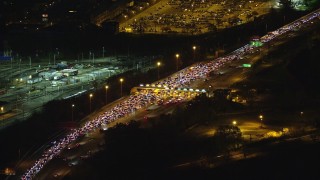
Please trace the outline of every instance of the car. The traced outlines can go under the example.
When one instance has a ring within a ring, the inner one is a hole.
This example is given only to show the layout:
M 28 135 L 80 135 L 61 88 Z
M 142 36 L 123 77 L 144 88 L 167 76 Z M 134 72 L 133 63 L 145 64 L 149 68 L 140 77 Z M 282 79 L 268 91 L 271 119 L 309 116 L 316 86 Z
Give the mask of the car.
M 78 143 L 74 144 L 76 145 L 72 145 L 72 144 L 68 146 L 67 150 L 68 148 L 69 150 L 72 149 L 79 147 L 81 145 Z
M 53 177 L 56 178 L 60 177 L 60 174 L 59 173 L 55 173 L 54 172 Z
M 80 159 L 86 159 L 90 157 L 89 155 L 84 155 L 80 156 Z
M 79 164 L 79 161 L 78 160 L 74 160 L 70 162 L 69 161 L 68 166 L 71 166 L 69 167 L 74 166 L 75 166 Z

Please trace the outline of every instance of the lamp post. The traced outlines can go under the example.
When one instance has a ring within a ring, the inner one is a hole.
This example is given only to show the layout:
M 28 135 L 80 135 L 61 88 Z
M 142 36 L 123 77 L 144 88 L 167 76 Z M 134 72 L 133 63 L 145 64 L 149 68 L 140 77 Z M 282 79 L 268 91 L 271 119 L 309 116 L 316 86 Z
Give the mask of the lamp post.
M 56 56 L 55 58 L 55 54 L 54 52 L 53 59 L 53 63 L 55 66 L 55 62 Z
M 71 108 L 72 113 L 71 111 L 72 119 L 72 123 L 74 120 L 74 109 L 75 105 L 73 103 L 71 107 L 72 109 Z
M 89 105 L 90 105 L 89 108 L 91 114 L 91 100 L 93 96 L 92 92 L 89 96 L 89 102 L 90 100 Z
M 121 98 L 122 96 L 122 84 L 124 80 L 123 78 L 120 78 L 121 91 Z
M 234 120 L 232 123 L 235 127 L 237 125 L 237 121 Z
M 19 74 L 21 71 L 21 57 L 19 60 Z
M 107 84 L 105 87 L 105 96 L 106 100 L 105 98 L 105 102 L 107 105 L 107 93 L 109 86 Z
M 266 22 L 265 28 L 266 34 L 268 31 L 268 26 Z
M 262 128 L 263 115 L 259 115 L 260 123 L 261 123 L 260 126 Z
M 92 53 L 93 57 L 93 66 L 95 64 L 95 60 L 94 53 Z
M 161 62 L 157 62 L 157 67 L 158 67 L 157 69 L 158 71 L 157 70 L 158 74 L 157 72 L 158 77 L 158 81 L 160 78 L 159 73 L 160 65 L 161 67 Z
M 2 116 L 2 115 L 4 112 L 4 107 L 2 105 L 1 110 L 1 118 Z M 3 126 L 3 123 L 4 119 L 3 117 L 1 120 L 0 118 L 1 122 L 1 126 Z
M 195 58 L 196 46 L 194 46 L 192 47 L 193 51 L 193 61 L 195 61 Z
M 176 56 L 176 69 L 178 72 L 178 67 L 179 59 L 180 55 L 178 53 L 174 56 Z
M 102 50 L 102 57 L 104 58 L 105 49 L 103 45 Z
M 29 58 L 29 67 L 31 70 L 32 61 L 30 55 Z

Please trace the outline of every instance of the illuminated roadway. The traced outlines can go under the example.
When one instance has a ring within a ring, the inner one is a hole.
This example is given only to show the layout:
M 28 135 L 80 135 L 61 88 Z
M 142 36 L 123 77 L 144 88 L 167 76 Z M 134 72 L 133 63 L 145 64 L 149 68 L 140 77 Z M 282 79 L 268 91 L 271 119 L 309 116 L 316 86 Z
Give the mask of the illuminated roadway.
M 77 159 L 81 164 L 82 160 L 79 160 L 79 155 L 84 157 L 85 153 L 89 155 L 96 151 L 101 150 L 101 148 L 96 146 L 102 143 L 97 130 L 101 124 L 105 123 L 111 126 L 119 122 L 126 122 L 131 119 L 134 119 L 142 113 L 150 114 L 146 112 L 146 108 L 151 105 L 163 100 L 161 94 L 159 95 L 151 91 L 145 91 L 147 92 L 138 93 L 122 99 L 106 107 L 101 111 L 105 114 L 97 114 L 93 116 L 92 120 L 87 122 L 80 128 L 71 132 L 57 140 L 36 160 L 30 160 L 29 163 L 25 162 L 27 167 L 29 168 L 22 177 L 25 179 L 32 179 L 38 174 L 37 179 L 49 179 L 54 176 L 55 168 L 62 172 L 56 176 L 62 176 L 67 174 L 70 169 L 68 164 L 72 163 L 76 164 Z M 237 63 L 241 60 L 241 57 L 251 56 L 257 54 L 257 48 L 252 48 L 248 45 L 246 45 L 233 52 L 226 56 L 216 59 L 213 61 L 207 61 L 195 64 L 180 71 L 169 77 L 155 83 L 157 85 L 167 86 L 169 88 L 181 88 L 197 86 L 199 88 L 209 85 L 203 82 L 203 81 L 211 71 L 218 71 L 226 68 L 226 65 Z M 302 28 L 301 24 L 305 24 L 309 25 L 318 23 L 311 22 L 320 15 L 320 9 L 310 14 L 263 37 L 262 36 L 262 41 L 266 43 L 276 38 L 280 37 L 280 43 L 286 38 L 288 32 L 292 33 L 293 28 L 298 29 Z M 181 97 L 169 97 L 163 101 L 166 105 L 160 107 L 164 109 L 168 107 L 172 108 L 172 103 L 174 105 L 188 101 L 193 98 L 187 96 Z M 76 157 L 75 161 L 69 161 L 66 163 L 57 157 L 57 155 L 70 157 L 72 156 Z M 72 152 L 68 152 L 68 147 L 77 149 L 77 148 L 81 149 L 73 154 Z M 262 46 L 260 56 L 261 56 L 265 53 L 266 48 Z M 64 167 L 56 165 L 64 163 Z M 220 81 L 227 82 L 223 77 Z M 82 145 L 75 147 L 77 142 Z M 88 147 L 93 149 L 89 153 Z M 227 73 L 231 73 L 235 68 Z M 43 171 L 40 170 L 44 167 Z

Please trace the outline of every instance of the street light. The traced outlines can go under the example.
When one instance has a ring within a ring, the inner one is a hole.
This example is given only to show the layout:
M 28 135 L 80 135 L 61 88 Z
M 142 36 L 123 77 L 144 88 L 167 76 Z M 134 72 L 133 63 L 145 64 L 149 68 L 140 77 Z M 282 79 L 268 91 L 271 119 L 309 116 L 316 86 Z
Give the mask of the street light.
M 55 53 L 54 53 L 53 58 L 54 62 L 53 62 L 55 66 L 55 62 L 56 56 L 55 58 Z
M 195 61 L 195 58 L 196 46 L 194 46 L 192 47 L 193 51 L 193 61 Z
M 1 114 L 5 113 L 4 112 L 4 107 L 2 105 L 1 110 Z M 2 118 L 0 119 L 1 121 L 1 126 L 3 126 L 4 120 L 4 118 Z
M 122 84 L 124 80 L 123 78 L 120 78 L 121 90 L 121 98 L 122 96 Z
M 262 128 L 263 115 L 259 115 L 260 121 L 261 122 L 260 127 Z
M 178 53 L 174 56 L 176 56 L 176 69 L 178 72 L 178 64 L 180 55 Z
M 300 112 L 301 118 L 301 120 L 303 120 L 303 116 L 304 112 L 302 111 Z
M 157 62 L 158 72 L 158 81 L 160 79 L 159 75 L 159 71 L 161 64 L 161 62 Z
M 235 127 L 237 125 L 237 121 L 234 120 L 232 123 Z
M 74 119 L 74 113 L 73 113 L 75 105 L 73 103 L 71 107 L 72 109 L 72 122 Z
M 104 54 L 105 52 L 104 45 L 102 48 L 102 56 L 104 59 Z
M 90 112 L 91 114 L 91 100 L 93 96 L 92 92 L 89 96 L 89 99 L 90 103 L 89 101 L 90 109 L 89 108 Z
M 29 58 L 29 67 L 31 70 L 32 61 L 30 55 Z M 49 60 L 50 60 L 50 59 L 49 58 Z
M 92 53 L 93 57 L 93 66 L 95 64 L 95 60 L 94 53 Z
M 107 84 L 105 87 L 105 92 L 106 90 L 105 95 L 106 96 L 105 99 L 106 97 L 105 101 L 106 105 L 107 103 L 107 93 L 109 86 Z

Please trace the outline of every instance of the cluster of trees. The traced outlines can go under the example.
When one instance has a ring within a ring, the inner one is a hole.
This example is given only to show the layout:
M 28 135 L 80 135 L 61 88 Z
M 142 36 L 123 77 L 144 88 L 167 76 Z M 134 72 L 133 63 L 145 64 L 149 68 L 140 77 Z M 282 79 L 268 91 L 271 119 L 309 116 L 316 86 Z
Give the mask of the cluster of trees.
M 223 126 L 219 126 L 215 134 L 215 141 L 217 146 L 215 147 L 220 148 L 220 151 L 228 153 L 229 152 L 233 150 L 239 149 L 242 145 L 243 143 L 242 134 L 238 126 L 232 125 L 221 125 Z

